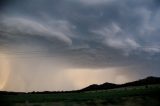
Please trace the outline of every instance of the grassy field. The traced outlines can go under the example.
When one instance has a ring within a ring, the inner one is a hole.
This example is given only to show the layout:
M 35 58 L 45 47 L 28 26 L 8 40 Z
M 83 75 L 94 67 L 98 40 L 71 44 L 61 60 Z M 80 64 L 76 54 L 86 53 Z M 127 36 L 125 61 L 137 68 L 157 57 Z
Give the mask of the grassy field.
M 109 90 L 93 91 L 89 91 L 77 93 L 75 92 L 69 93 L 65 93 L 45 94 L 27 94 L 7 95 L 0 95 L 0 106 L 160 106 L 160 86 L 158 85 L 153 85 L 155 86 L 151 86 L 145 87 L 146 86 L 136 87 L 121 88 Z

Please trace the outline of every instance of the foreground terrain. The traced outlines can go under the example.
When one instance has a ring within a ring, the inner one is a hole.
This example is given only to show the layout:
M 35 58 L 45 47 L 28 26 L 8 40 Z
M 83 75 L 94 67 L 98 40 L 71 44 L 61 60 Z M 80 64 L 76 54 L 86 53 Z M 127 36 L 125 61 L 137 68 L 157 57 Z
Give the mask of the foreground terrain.
M 13 93 L 1 92 L 0 97 L 0 106 L 160 106 L 160 85 L 156 84 L 157 85 L 138 86 L 134 87 L 126 87 L 113 89 L 105 90 L 82 91 L 60 92 L 55 92 L 31 93 Z

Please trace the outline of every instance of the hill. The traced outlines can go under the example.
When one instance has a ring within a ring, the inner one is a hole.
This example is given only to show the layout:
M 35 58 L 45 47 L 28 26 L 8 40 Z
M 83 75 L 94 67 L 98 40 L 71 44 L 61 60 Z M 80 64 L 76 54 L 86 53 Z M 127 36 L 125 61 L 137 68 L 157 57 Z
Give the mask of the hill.
M 160 78 L 159 77 L 155 77 L 151 76 L 149 77 L 135 81 L 126 83 L 124 84 L 115 84 L 106 82 L 106 83 L 98 85 L 96 84 L 94 84 L 80 90 L 81 91 L 85 91 L 100 90 L 104 90 L 118 88 L 124 87 L 137 86 L 145 86 L 155 84 L 160 84 Z

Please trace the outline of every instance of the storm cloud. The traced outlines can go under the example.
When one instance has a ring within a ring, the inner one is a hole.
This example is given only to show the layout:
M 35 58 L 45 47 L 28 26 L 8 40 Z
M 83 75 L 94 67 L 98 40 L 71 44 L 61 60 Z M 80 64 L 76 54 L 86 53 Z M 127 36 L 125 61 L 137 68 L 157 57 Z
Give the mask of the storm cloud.
M 3 89 L 10 90 L 28 91 L 37 90 L 64 90 L 79 89 L 93 83 L 102 83 L 106 81 L 117 83 L 121 83 L 137 79 L 142 77 L 154 75 L 159 76 L 160 74 L 159 70 L 160 56 L 160 42 L 159 44 L 160 37 L 159 35 L 160 31 L 159 21 L 160 13 L 160 4 L 159 0 L 141 0 L 137 1 L 125 0 L 60 0 L 27 0 L 29 1 L 21 0 L 8 0 L 0 2 L 0 52 L 2 55 L 1 65 L 0 69 L 4 71 L 7 63 L 11 67 L 6 69 L 6 70 L 10 70 L 9 75 L 5 74 L 7 77 Z M 91 76 L 90 81 L 86 79 L 89 73 Z M 18 85 L 12 85 L 16 82 L 22 83 Z M 100 80 L 98 76 L 104 76 Z M 77 77 L 79 73 L 81 77 Z M 75 78 L 79 78 L 75 82 Z M 49 85 L 52 81 L 53 85 Z M 86 81 L 83 81 L 83 76 Z M 1 71 L 2 75 L 5 73 Z M 110 75 L 114 77 L 109 77 Z

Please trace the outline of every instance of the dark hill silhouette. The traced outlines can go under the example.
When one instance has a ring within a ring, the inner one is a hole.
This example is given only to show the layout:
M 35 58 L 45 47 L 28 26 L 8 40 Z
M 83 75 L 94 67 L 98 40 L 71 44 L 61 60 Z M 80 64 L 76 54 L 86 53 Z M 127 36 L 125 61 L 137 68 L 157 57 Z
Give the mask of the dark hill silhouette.
M 120 85 L 118 86 L 123 87 L 136 86 L 141 86 L 155 84 L 160 84 L 160 78 L 158 77 L 153 77 L 151 76 L 144 79 L 142 79 L 135 81 L 131 82 Z
M 98 85 L 96 84 L 94 84 L 80 90 L 66 91 L 52 91 L 36 92 L 28 92 L 30 95 L 30 93 L 33 94 L 44 94 L 59 93 L 72 93 L 76 92 L 75 93 L 79 92 L 88 91 L 103 90 L 118 88 L 124 87 L 137 86 L 144 86 L 156 84 L 160 84 L 160 77 L 153 77 L 151 76 L 144 79 L 141 79 L 136 81 L 130 82 L 123 84 L 115 84 L 106 82 L 106 83 Z M 0 91 L 0 95 L 4 95 L 2 94 L 7 95 L 5 94 L 10 95 L 24 94 L 24 92 L 14 92 Z
M 100 85 L 94 84 L 80 90 L 81 91 L 86 91 L 95 90 L 99 90 L 112 89 L 118 87 L 118 85 L 110 83 L 105 83 Z
M 123 87 L 138 86 L 145 86 L 155 84 L 160 84 L 160 78 L 158 77 L 153 77 L 151 76 L 144 79 L 141 79 L 136 81 L 130 82 L 124 84 L 120 84 L 106 83 L 100 85 L 94 84 L 80 90 L 81 91 L 85 91 L 100 90 L 104 90 L 118 88 Z

